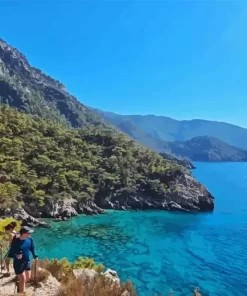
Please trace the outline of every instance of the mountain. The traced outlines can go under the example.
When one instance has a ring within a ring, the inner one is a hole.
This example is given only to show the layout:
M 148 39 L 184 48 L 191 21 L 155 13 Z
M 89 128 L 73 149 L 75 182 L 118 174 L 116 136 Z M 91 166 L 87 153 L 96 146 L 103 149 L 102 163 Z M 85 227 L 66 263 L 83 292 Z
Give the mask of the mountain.
M 18 109 L 18 110 L 37 115 L 43 118 L 59 122 L 67 126 L 76 127 L 80 127 L 92 124 L 102 124 L 103 120 L 98 114 L 81 103 L 73 96 L 68 93 L 62 83 L 46 75 L 42 71 L 31 66 L 25 56 L 16 49 L 7 44 L 7 43 L 0 38 L 0 103 L 7 104 Z
M 62 84 L 30 65 L 24 55 L 0 39 L 0 215 L 19 217 L 30 224 L 34 218 L 29 216 L 44 217 L 73 216 L 83 212 L 88 214 L 101 213 L 104 208 L 123 209 L 160 209 L 172 211 L 211 211 L 214 207 L 214 199 L 205 187 L 193 178 L 188 170 L 174 161 L 163 157 L 157 153 L 145 148 L 104 122 L 102 117 L 67 92 Z M 140 137 L 144 137 L 140 130 Z
M 165 116 L 145 115 L 119 115 L 114 113 L 101 111 L 102 110 L 95 110 L 106 120 L 104 121 L 111 123 L 122 131 L 146 146 L 157 151 L 164 151 L 164 141 L 174 142 L 175 141 L 186 141 L 199 136 L 208 136 L 217 138 L 233 146 L 244 149 L 247 149 L 247 129 L 223 122 L 211 121 L 197 119 L 191 120 L 184 120 L 180 121 Z
M 105 125 L 103 118 L 95 111 L 79 102 L 76 98 L 69 94 L 62 83 L 48 76 L 40 70 L 30 65 L 26 57 L 19 51 L 0 39 L 0 103 L 14 107 L 21 111 L 63 124 L 66 127 L 81 127 L 89 125 Z M 159 147 L 164 147 L 164 142 L 145 133 L 130 121 L 121 122 L 117 128 L 121 131 L 130 131 L 129 135 L 144 145 L 156 151 L 160 151 Z
M 167 142 L 165 147 L 166 151 L 170 151 L 170 152 L 183 157 L 187 157 L 194 161 L 247 161 L 247 151 L 237 148 L 226 143 L 220 140 L 213 137 L 204 136 L 202 137 L 195 137 L 190 140 L 182 142 L 181 141 L 177 142 Z

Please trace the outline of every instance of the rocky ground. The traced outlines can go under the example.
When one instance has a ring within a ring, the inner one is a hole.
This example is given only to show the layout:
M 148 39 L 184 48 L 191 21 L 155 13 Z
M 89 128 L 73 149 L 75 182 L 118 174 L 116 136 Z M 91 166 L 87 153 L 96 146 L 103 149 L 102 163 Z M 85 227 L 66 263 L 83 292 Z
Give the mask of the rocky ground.
M 60 284 L 55 278 L 50 275 L 49 276 L 45 284 L 39 284 L 37 285 L 29 284 L 26 291 L 26 295 L 39 296 L 55 296 L 57 293 L 60 286 Z M 4 275 L 1 276 L 0 283 L 0 296 L 11 296 L 17 294 L 16 277 L 12 269 L 11 276 L 9 277 L 4 277 Z
M 34 271 L 32 271 L 32 278 L 29 284 L 27 284 L 26 294 L 24 295 L 31 296 L 57 296 L 59 292 L 61 284 L 56 278 L 51 275 L 51 273 L 44 269 L 39 267 L 37 270 L 36 285 L 34 279 Z M 16 277 L 13 270 L 11 270 L 11 277 L 6 277 L 4 273 L 0 276 L 0 296 L 9 296 L 16 295 L 17 293 Z M 98 274 L 95 270 L 91 269 L 84 268 L 84 269 L 73 270 L 74 277 L 81 280 L 82 283 L 87 282 L 92 282 L 96 278 Z M 117 272 L 110 269 L 103 273 L 104 277 L 110 280 L 113 284 L 120 285 L 120 280 L 117 274 Z M 130 296 L 130 292 L 126 291 L 120 295 L 123 296 Z M 46 280 L 42 280 L 45 276 Z

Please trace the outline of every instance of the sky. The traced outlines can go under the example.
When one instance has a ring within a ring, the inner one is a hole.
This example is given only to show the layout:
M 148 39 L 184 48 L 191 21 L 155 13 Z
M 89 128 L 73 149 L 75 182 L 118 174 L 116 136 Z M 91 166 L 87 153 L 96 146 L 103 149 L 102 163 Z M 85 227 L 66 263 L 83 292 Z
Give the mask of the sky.
M 110 1 L 56 0 L 25 0 L 21 1 L 7 0 L 0 0 L 0 37 L 26 55 L 32 65 L 61 81 L 71 93 L 77 97 L 84 104 L 104 110 L 122 114 L 151 114 L 168 116 L 178 119 L 189 119 L 198 118 L 228 122 L 247 127 L 247 40 L 246 36 L 247 20 L 247 1 L 200 0 L 126 1 L 114 0 Z

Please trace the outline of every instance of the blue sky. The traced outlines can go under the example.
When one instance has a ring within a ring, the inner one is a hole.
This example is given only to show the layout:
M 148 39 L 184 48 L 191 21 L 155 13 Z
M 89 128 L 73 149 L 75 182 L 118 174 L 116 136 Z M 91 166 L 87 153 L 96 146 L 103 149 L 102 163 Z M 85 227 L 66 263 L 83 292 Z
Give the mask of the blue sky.
M 31 63 L 64 83 L 69 91 L 85 104 L 105 110 L 123 114 L 150 114 L 163 115 L 180 119 L 202 118 L 229 122 L 247 127 L 247 41 L 246 37 L 247 13 L 247 1 L 225 1 L 221 0 L 199 1 L 150 1 L 90 1 L 28 0 L 22 1 L 0 0 L 0 36 L 25 54 Z

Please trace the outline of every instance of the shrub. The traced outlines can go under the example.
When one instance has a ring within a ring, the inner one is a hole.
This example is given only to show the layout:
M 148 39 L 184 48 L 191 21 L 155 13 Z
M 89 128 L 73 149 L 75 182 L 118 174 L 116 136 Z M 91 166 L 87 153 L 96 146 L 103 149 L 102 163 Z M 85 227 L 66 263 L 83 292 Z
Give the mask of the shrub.
M 53 259 L 49 261 L 48 259 L 39 262 L 40 267 L 45 269 L 51 273 L 51 275 L 61 282 L 67 282 L 69 278 L 73 278 L 73 270 L 76 269 L 81 269 L 85 268 L 92 269 L 96 270 L 99 273 L 103 271 L 105 267 L 101 264 L 97 265 L 94 261 L 93 259 L 79 257 L 75 262 L 71 264 L 66 258 L 60 259 L 62 260 Z
M 78 257 L 78 259 L 71 265 L 72 269 L 78 269 L 87 268 L 96 270 L 98 273 L 102 272 L 105 268 L 105 266 L 101 264 L 97 265 L 95 263 L 93 259 L 89 258 L 86 257 L 85 259 L 82 257 Z

